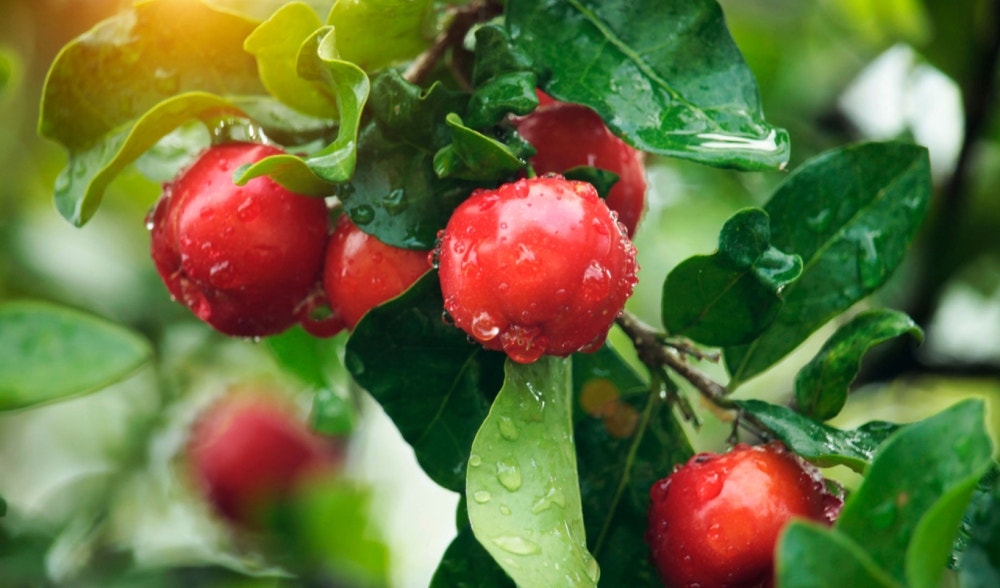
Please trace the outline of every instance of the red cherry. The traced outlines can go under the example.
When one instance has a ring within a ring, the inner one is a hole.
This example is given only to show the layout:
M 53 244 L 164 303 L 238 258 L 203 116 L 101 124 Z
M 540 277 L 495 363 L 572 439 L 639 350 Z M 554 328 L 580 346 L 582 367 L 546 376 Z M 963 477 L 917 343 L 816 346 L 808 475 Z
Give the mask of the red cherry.
M 630 238 L 634 233 L 645 207 L 646 181 L 642 153 L 628 145 L 610 131 L 596 112 L 582 105 L 560 102 L 547 97 L 534 112 L 515 121 L 518 133 L 535 147 L 538 153 L 530 160 L 537 173 L 560 173 L 577 166 L 590 166 L 614 172 L 620 177 L 610 190 L 606 200 L 608 207 L 617 213 L 619 219 L 625 226 Z
M 219 332 L 236 336 L 265 336 L 283 331 L 296 322 L 299 308 L 319 279 L 328 230 L 328 214 L 324 201 L 292 193 L 267 177 L 254 178 L 241 187 L 232 182 L 233 171 L 243 165 L 283 151 L 271 146 L 246 143 L 232 143 L 208 148 L 190 168 L 167 185 L 151 216 L 151 252 L 156 268 L 171 294 Z
M 218 401 L 201 414 L 193 427 L 187 443 L 186 453 L 192 475 L 197 486 L 217 513 L 232 522 L 250 527 L 257 526 L 266 510 L 280 501 L 290 499 L 301 485 L 318 476 L 335 472 L 342 462 L 342 449 L 310 431 L 289 405 L 270 394 L 252 391 L 229 394 Z
M 636 282 L 635 249 L 592 185 L 555 176 L 519 180 L 492 190 L 477 190 L 455 210 L 442 234 L 436 253 L 445 309 L 456 325 L 487 348 L 505 351 L 513 360 L 527 364 L 546 354 L 565 356 L 578 351 L 591 352 L 601 346 L 615 318 L 619 315 Z
M 340 216 L 327 249 L 324 270 L 323 284 L 330 307 L 349 329 L 353 329 L 359 320 L 371 309 L 401 294 L 430 269 L 426 251 L 409 250 L 388 245 L 361 230 L 350 221 L 346 214 Z
M 652 486 L 648 529 L 646 539 L 664 584 L 671 588 L 698 586 L 728 588 L 758 587 L 772 582 L 774 549 L 780 532 L 793 516 L 831 524 L 839 513 L 841 500 L 828 491 L 821 474 L 817 469 L 789 451 L 780 442 L 761 446 L 738 445 L 726 454 L 701 453 Z

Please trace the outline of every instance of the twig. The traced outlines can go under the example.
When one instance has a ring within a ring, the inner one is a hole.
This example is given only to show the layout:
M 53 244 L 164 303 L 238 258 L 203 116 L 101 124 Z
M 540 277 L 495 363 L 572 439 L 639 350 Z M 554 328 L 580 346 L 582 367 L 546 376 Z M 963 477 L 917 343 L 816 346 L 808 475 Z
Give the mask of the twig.
M 502 13 L 502 6 L 494 0 L 475 0 L 468 4 L 454 9 L 451 20 L 444 30 L 437 36 L 432 46 L 419 56 L 415 60 L 403 75 L 406 80 L 417 85 L 423 84 L 449 48 L 460 46 L 470 29 L 478 23 L 483 22 Z

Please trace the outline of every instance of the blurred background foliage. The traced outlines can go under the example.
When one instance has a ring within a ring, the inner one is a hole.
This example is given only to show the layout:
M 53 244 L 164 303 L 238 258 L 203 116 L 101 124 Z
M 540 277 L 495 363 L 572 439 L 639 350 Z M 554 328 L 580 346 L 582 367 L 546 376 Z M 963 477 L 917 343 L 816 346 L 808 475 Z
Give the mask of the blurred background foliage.
M 66 158 L 60 147 L 36 137 L 39 98 L 45 73 L 61 46 L 105 17 L 131 4 L 123 0 L 0 0 L 0 300 L 39 299 L 79 308 L 137 330 L 153 343 L 157 360 L 127 380 L 92 395 L 0 416 L 0 493 L 9 505 L 0 525 L 0 578 L 5 586 L 84 585 L 180 585 L 273 586 L 287 582 L 261 555 L 261 548 L 229 535 L 193 496 L 175 462 L 183 434 L 196 409 L 234 385 L 256 381 L 283 388 L 307 410 L 313 390 L 281 371 L 263 345 L 221 339 L 170 300 L 149 260 L 144 216 L 161 189 L 133 169 L 115 181 L 95 219 L 84 229 L 73 228 L 55 212 L 51 197 L 53 183 Z M 905 341 L 880 347 L 867 361 L 854 396 L 836 423 L 849 427 L 874 418 L 905 422 L 929 415 L 962 397 L 977 396 L 987 399 L 994 436 L 1000 432 L 1000 123 L 996 89 L 1000 76 L 1000 4 L 988 0 L 722 0 L 729 25 L 759 83 L 769 122 L 789 129 L 794 149 L 790 169 L 824 149 L 863 139 L 909 138 L 930 147 L 936 194 L 930 217 L 906 263 L 874 303 L 907 311 L 928 333 L 922 347 Z M 649 208 L 636 237 L 643 272 L 630 308 L 649 323 L 659 323 L 660 287 L 668 271 L 688 256 L 714 251 L 720 226 L 738 208 L 762 204 L 784 173 L 739 173 L 651 157 Z M 372 484 L 371 518 L 390 548 L 392 585 L 424 587 L 454 532 L 453 513 L 458 498 L 431 485 L 413 463 L 411 454 L 375 406 L 367 406 L 354 438 L 349 474 Z M 831 324 L 776 368 L 739 390 L 742 397 L 788 398 L 795 372 L 833 330 Z M 709 416 L 700 431 L 688 428 L 698 449 L 720 448 L 730 427 Z M 281 1 L 247 3 L 263 14 Z M 333 376 L 345 393 L 349 385 L 342 372 Z M 724 382 L 721 367 L 705 366 Z

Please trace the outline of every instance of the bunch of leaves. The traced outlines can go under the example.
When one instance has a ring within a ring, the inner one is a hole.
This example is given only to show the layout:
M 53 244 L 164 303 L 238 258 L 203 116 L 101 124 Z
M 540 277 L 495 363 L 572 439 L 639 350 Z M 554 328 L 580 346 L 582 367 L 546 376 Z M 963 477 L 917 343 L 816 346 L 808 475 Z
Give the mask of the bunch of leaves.
M 83 225 L 95 214 L 108 184 L 123 169 L 183 125 L 201 120 L 217 140 L 229 140 L 237 126 L 249 138 L 275 140 L 290 151 L 238 171 L 238 182 L 266 174 L 295 191 L 317 197 L 337 196 L 356 225 L 391 245 L 428 250 L 455 207 L 477 188 L 492 187 L 524 174 L 532 150 L 508 121 L 537 107 L 536 90 L 593 108 L 624 141 L 649 153 L 751 172 L 785 168 L 789 154 L 789 134 L 765 121 L 755 82 L 715 1 L 509 0 L 501 6 L 487 1 L 447 9 L 428 0 L 338 1 L 323 20 L 308 4 L 290 2 L 263 19 L 198 0 L 149 0 L 109 20 L 66 46 L 48 73 L 39 131 L 67 148 L 70 160 L 55 186 L 56 207 L 72 224 Z M 521 366 L 474 344 L 443 319 L 440 289 L 433 271 L 401 296 L 369 312 L 346 341 L 342 360 L 353 381 L 383 406 L 433 481 L 464 496 L 457 516 L 459 534 L 444 556 L 432 585 L 607 585 L 656 586 L 659 580 L 643 554 L 649 487 L 692 454 L 674 411 L 678 377 L 697 383 L 684 359 L 650 362 L 648 373 L 636 371 L 613 349 Z M 722 349 L 730 377 L 726 393 L 774 366 L 811 334 L 879 289 L 899 266 L 926 213 L 931 187 L 926 149 L 904 143 L 867 143 L 831 150 L 794 169 L 763 207 L 738 211 L 721 229 L 718 251 L 683 261 L 663 280 L 662 317 L 664 333 Z M 832 550 L 867 579 L 893 585 L 935 577 L 967 502 L 989 455 L 977 408 L 967 404 L 925 424 L 902 428 L 881 422 L 844 432 L 821 423 L 841 411 L 862 355 L 880 341 L 920 330 L 901 313 L 877 309 L 846 322 L 795 381 L 797 411 L 769 403 L 710 398 L 819 463 L 848 465 L 868 476 L 833 532 L 797 525 L 784 537 L 781 562 L 820 545 L 809 561 L 831 583 L 840 572 L 816 558 Z M 351 430 L 351 401 L 336 393 L 330 366 L 340 361 L 336 348 L 296 330 L 268 341 L 281 365 L 316 389 L 316 426 L 330 433 Z M 148 358 L 147 348 L 120 332 L 102 327 L 105 337 L 89 339 L 88 350 L 123 348 L 88 367 L 96 369 L 119 357 L 122 361 L 71 390 L 43 391 L 31 381 L 3 396 L 15 407 L 84 391 Z M 57 360 L 39 342 L 56 321 L 48 316 L 16 342 L 29 366 Z M 995 498 L 980 511 L 976 549 L 996 547 Z M 899 456 L 901 447 L 927 448 L 936 461 L 928 468 Z M 851 543 L 888 518 L 870 554 Z M 952 467 L 931 450 L 946 446 L 966 451 Z M 500 18 L 452 29 L 469 15 L 491 16 L 503 10 Z M 805 576 L 779 565 L 782 580 L 792 584 Z M 440 61 L 411 60 L 425 50 Z

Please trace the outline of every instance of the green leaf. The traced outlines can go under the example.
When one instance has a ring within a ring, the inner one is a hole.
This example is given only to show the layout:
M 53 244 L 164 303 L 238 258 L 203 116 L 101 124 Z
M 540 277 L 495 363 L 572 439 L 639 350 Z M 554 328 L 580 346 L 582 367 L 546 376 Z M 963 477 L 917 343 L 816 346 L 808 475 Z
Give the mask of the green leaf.
M 901 427 L 897 425 L 881 421 L 873 421 L 852 430 L 842 430 L 816 422 L 786 407 L 758 400 L 736 401 L 737 406 L 751 415 L 796 453 L 823 467 L 843 465 L 863 474 L 874 457 L 879 446 Z
M 459 533 L 446 550 L 430 583 L 430 588 L 513 588 L 514 584 L 485 548 L 476 539 L 470 526 L 466 525 L 460 529 Z
M 682 3 L 651 0 L 602 2 L 597 0 L 511 0 L 507 2 L 506 22 L 515 45 L 533 60 L 545 91 L 560 100 L 584 104 L 598 112 L 614 132 L 639 150 L 717 165 L 745 169 L 782 168 L 787 162 L 790 153 L 787 131 L 770 126 L 764 119 L 756 82 L 728 31 L 720 6 L 713 0 L 696 0 Z
M 16 56 L 10 52 L 0 48 L 0 96 L 3 96 L 14 79 L 15 69 L 15 65 L 17 62 Z
M 299 111 L 318 117 L 335 118 L 338 112 L 336 102 L 323 86 L 299 76 L 297 65 L 300 48 L 323 24 L 318 16 L 309 5 L 301 2 L 293 2 L 283 6 L 266 21 L 256 28 L 244 43 L 245 50 L 255 56 L 261 82 L 272 95 L 284 103 Z
M 573 438 L 570 360 L 546 356 L 531 364 L 506 363 L 504 384 L 473 442 L 465 491 L 471 525 L 477 539 L 516 583 L 523 586 L 597 586 L 599 566 L 587 549 Z
M 64 47 L 50 68 L 43 92 L 39 130 L 42 136 L 61 143 L 70 153 L 70 162 L 57 181 L 56 206 L 69 221 L 81 226 L 94 214 L 108 182 L 120 168 L 185 120 L 199 116 L 200 109 L 178 107 L 187 100 L 177 94 L 241 96 L 263 94 L 253 58 L 242 50 L 243 40 L 251 33 L 256 23 L 235 14 L 213 10 L 197 0 L 151 0 L 108 19 Z M 216 97 L 215 111 L 239 111 L 226 101 Z M 155 107 L 160 114 L 146 113 Z
M 860 545 L 836 530 L 803 520 L 793 520 L 782 533 L 776 553 L 776 584 L 786 588 L 839 588 L 847 586 L 854 588 L 902 588 L 901 584 L 897 583 L 875 564 Z
M 0 389 L 0 410 L 13 410 L 102 389 L 129 376 L 150 359 L 152 352 L 147 342 L 134 334 L 112 323 L 74 310 L 40 302 L 19 301 L 0 304 Z
M 980 478 L 991 465 L 991 441 L 985 430 L 984 406 L 981 400 L 965 400 L 936 415 L 908 426 L 892 436 L 879 450 L 862 484 L 846 501 L 835 527 L 864 546 L 870 557 L 901 583 L 918 588 L 937 586 L 946 564 L 965 509 Z
M 754 343 L 725 349 L 726 365 L 731 375 L 731 389 L 768 368 L 788 354 L 819 327 L 883 285 L 900 263 L 924 218 L 931 192 L 931 181 L 927 150 L 920 146 L 898 143 L 866 143 L 831 150 L 803 164 L 777 190 L 765 207 L 770 217 L 771 244 L 782 251 L 800 256 L 805 264 L 801 277 L 784 290 L 784 304 L 770 327 Z
M 613 172 L 589 166 L 577 166 L 564 171 L 561 175 L 569 180 L 584 181 L 594 186 L 601 198 L 606 198 L 612 187 L 620 180 L 619 175 Z
M 504 354 L 484 350 L 481 346 L 471 344 L 462 331 L 442 321 L 443 304 L 437 274 L 430 271 L 403 295 L 369 311 L 357 325 L 346 346 L 345 363 L 352 377 L 375 398 L 394 422 L 405 440 L 413 447 L 418 461 L 428 475 L 442 487 L 461 492 L 465 487 L 465 468 L 474 437 L 489 409 L 490 401 L 483 393 L 501 389 Z
M 573 379 L 576 421 L 574 430 L 584 516 L 590 549 L 600 565 L 602 585 L 657 588 L 661 585 L 657 571 L 647 557 L 637 557 L 649 551 L 643 537 L 647 528 L 650 489 L 655 482 L 669 473 L 676 464 L 685 462 L 694 454 L 670 405 L 657 393 L 651 393 L 650 388 L 612 348 L 606 346 L 592 354 L 578 354 L 573 357 Z
M 977 496 L 967 512 L 969 534 L 959 568 L 960 585 L 964 588 L 991 588 L 1000 585 L 1000 485 L 994 480 L 993 487 Z
M 344 60 L 354 63 L 366 71 L 375 71 L 393 63 L 411 58 L 422 52 L 432 41 L 436 33 L 429 25 L 433 18 L 433 3 L 429 0 L 337 0 L 332 7 L 327 23 L 338 30 L 338 48 Z
M 767 213 L 759 209 L 746 209 L 737 213 L 726 222 L 720 234 L 718 252 L 712 255 L 695 256 L 686 260 L 671 271 L 664 283 L 661 310 L 664 326 L 673 334 L 685 336 L 706 345 L 725 346 L 747 343 L 759 336 L 774 320 L 782 304 L 782 291 L 802 273 L 802 260 L 796 255 L 788 255 L 770 245 L 771 237 Z
M 338 134 L 336 140 L 324 148 L 304 158 L 289 154 L 268 157 L 248 167 L 237 179 L 237 183 L 242 183 L 261 175 L 268 175 L 288 189 L 301 194 L 327 196 L 333 192 L 333 184 L 349 180 L 353 174 L 357 159 L 357 144 L 361 118 L 370 88 L 370 83 L 365 73 L 354 64 L 338 59 L 333 30 L 328 27 L 318 31 L 303 43 L 298 60 L 298 72 L 303 79 L 314 80 L 333 95 L 340 115 Z
M 539 105 L 536 90 L 538 83 L 537 76 L 531 68 L 531 61 L 511 43 L 508 33 L 503 27 L 495 24 L 488 24 L 476 30 L 475 61 L 473 65 L 473 83 L 476 88 L 469 102 L 468 123 L 471 128 L 484 129 L 501 122 L 508 114 L 527 115 Z
M 836 331 L 813 359 L 800 370 L 796 377 L 795 386 L 796 403 L 799 411 L 816 420 L 827 420 L 837 415 L 846 403 L 850 385 L 859 371 L 862 358 L 869 349 L 888 340 L 908 333 L 921 342 L 923 338 L 923 331 L 904 313 L 887 309 L 877 309 L 860 313 Z
M 443 119 L 452 112 L 463 117 L 469 99 L 468 95 L 450 90 L 439 83 L 434 83 L 426 90 L 405 80 L 396 70 L 388 70 L 374 78 L 372 83 L 371 110 L 386 136 L 406 143 L 415 148 L 435 152 L 452 141 L 452 131 Z
M 403 248 L 429 250 L 434 248 L 437 232 L 445 227 L 455 208 L 483 183 L 451 178 L 439 178 L 435 172 L 432 153 L 409 144 L 389 139 L 381 130 L 380 125 L 370 125 L 363 130 L 359 140 L 358 165 L 353 180 L 341 188 L 338 194 L 353 222 L 362 230 L 375 236 L 387 244 Z
M 504 144 L 465 126 L 459 116 L 453 113 L 446 116 L 446 122 L 452 130 L 453 140 L 452 144 L 438 151 L 433 158 L 434 171 L 440 178 L 453 178 L 488 182 L 498 177 L 511 176 L 524 168 L 525 164 Z

